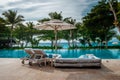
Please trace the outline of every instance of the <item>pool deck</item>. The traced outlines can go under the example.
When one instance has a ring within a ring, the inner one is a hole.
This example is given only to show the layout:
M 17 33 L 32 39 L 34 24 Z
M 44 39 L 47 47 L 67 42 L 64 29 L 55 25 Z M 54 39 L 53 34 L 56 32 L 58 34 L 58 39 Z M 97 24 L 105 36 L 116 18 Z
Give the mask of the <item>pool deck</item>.
M 36 65 L 34 65 L 31 67 L 28 65 L 27 64 L 23 65 L 22 66 L 21 61 L 20 59 L 4 58 L 0 58 L 0 80 L 120 80 L 120 60 L 111 59 L 107 60 L 102 60 L 102 68 L 98 69 L 82 68 L 56 68 L 48 66 L 44 67 L 46 66 L 39 67 Z

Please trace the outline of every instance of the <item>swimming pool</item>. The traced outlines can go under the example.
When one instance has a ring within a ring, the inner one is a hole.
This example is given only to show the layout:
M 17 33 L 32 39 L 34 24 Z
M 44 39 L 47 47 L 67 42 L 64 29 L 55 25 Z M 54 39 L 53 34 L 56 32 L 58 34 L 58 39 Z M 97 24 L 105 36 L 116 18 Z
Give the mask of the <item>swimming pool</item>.
M 57 51 L 58 54 L 62 54 L 60 55 L 64 58 L 77 58 L 82 55 L 87 54 L 93 54 L 98 57 L 104 59 L 120 59 L 120 49 L 77 49 L 71 50 L 65 49 L 61 49 Z M 0 58 L 21 58 L 26 56 L 27 54 L 23 51 L 25 50 L 0 50 Z M 49 54 L 53 54 L 54 52 L 54 50 L 42 50 L 46 53 Z

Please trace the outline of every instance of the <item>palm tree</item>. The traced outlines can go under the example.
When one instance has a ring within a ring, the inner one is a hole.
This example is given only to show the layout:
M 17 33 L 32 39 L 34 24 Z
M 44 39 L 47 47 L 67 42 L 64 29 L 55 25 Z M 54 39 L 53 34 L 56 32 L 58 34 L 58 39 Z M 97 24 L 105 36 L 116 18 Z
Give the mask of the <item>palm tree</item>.
M 37 21 L 41 23 L 42 23 L 46 21 L 48 21 L 52 19 L 55 19 L 62 20 L 62 18 L 63 18 L 61 13 L 63 12 L 58 13 L 56 12 L 52 12 L 48 14 L 50 18 L 44 18 L 40 20 Z M 49 34 L 47 30 L 47 32 L 45 31 L 43 31 L 44 33 L 44 37 L 42 36 L 45 40 L 46 37 L 46 39 L 50 39 L 52 44 L 51 45 L 51 46 L 55 45 L 53 43 L 54 38 L 53 34 L 54 35 L 53 31 L 49 31 Z M 39 24 L 39 23 L 38 22 L 38 24 Z M 43 33 L 42 32 L 42 34 L 43 34 Z
M 116 35 L 116 37 L 120 42 L 120 35 Z
M 20 42 L 27 39 L 26 38 L 28 35 L 25 33 L 27 29 L 25 25 L 21 23 L 22 24 L 17 25 L 15 29 L 14 27 L 14 33 L 13 31 L 14 34 L 13 35 L 18 39 L 18 43 L 22 46 L 20 47 L 23 47 L 23 43 Z
M 36 32 L 37 34 L 37 30 L 32 27 L 34 26 L 33 22 L 30 22 L 26 23 L 26 33 L 25 31 L 26 35 L 26 47 L 29 41 L 32 45 L 33 48 L 33 46 L 32 41 L 33 43 L 32 39 L 33 41 L 33 36 L 34 36 Z
M 2 38 L 3 39 L 7 39 L 10 32 L 9 28 L 5 26 L 5 22 L 3 18 L 0 17 L 0 40 Z
M 53 12 L 49 13 L 49 15 L 51 19 L 55 19 L 62 20 L 62 18 L 63 18 L 61 14 L 63 12 L 58 13 L 56 12 Z
M 117 2 L 118 4 L 117 0 L 108 0 L 108 1 L 110 8 L 111 12 L 112 11 L 114 18 L 114 23 L 113 24 L 118 27 L 120 33 L 120 25 L 118 20 L 117 15 L 114 8 L 113 7 L 111 2 Z M 119 9 L 119 4 L 118 7 Z
M 42 23 L 46 21 L 49 21 L 51 19 L 49 18 L 44 18 L 40 20 L 38 20 L 39 23 L 37 24 Z
M 13 34 L 12 36 L 13 30 L 13 28 L 18 24 L 23 21 L 24 21 L 23 17 L 24 18 L 22 15 L 18 15 L 17 12 L 18 11 L 9 10 L 7 11 L 6 11 L 2 14 L 4 17 L 4 21 L 5 19 L 6 25 L 8 25 L 9 26 L 11 31 L 10 34 L 11 39 L 10 40 L 10 45 L 12 48 L 12 42 Z
M 72 34 L 77 31 L 73 30 L 70 30 L 70 34 L 69 32 L 70 35 L 67 37 L 69 37 L 68 41 L 68 45 L 70 45 L 70 44 L 69 40 L 72 39 L 72 44 L 74 48 L 75 44 L 74 46 L 74 40 L 73 40 L 77 34 Z M 76 21 L 76 19 L 72 19 L 71 17 L 68 17 L 64 19 L 64 21 L 70 24 L 75 25 Z

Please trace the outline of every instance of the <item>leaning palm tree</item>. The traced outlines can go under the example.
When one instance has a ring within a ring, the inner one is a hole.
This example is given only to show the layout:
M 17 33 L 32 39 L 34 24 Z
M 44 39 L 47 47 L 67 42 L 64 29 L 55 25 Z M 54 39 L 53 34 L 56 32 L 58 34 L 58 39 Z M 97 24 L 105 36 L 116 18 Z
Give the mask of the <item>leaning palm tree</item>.
M 9 26 L 11 31 L 10 34 L 10 39 L 11 37 L 10 41 L 10 45 L 12 48 L 12 42 L 13 34 L 12 36 L 13 28 L 22 21 L 24 21 L 23 17 L 24 18 L 22 15 L 18 15 L 17 12 L 18 11 L 9 10 L 7 11 L 6 11 L 2 14 L 4 17 L 4 21 L 5 19 L 6 25 L 8 25 Z
M 120 24 L 118 20 L 117 15 L 114 8 L 113 7 L 111 1 L 112 3 L 112 0 L 108 0 L 108 1 L 110 8 L 111 12 L 112 11 L 114 18 L 114 23 L 113 24 L 118 27 L 120 33 Z

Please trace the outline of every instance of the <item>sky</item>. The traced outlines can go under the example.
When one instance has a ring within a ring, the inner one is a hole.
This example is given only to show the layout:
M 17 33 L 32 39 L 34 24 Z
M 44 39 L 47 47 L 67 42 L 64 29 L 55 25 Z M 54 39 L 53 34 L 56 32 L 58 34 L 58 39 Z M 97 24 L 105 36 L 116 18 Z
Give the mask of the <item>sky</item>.
M 89 11 L 90 13 L 91 8 L 95 5 L 96 5 L 99 0 L 0 0 L 0 15 L 5 11 L 13 9 L 11 10 L 16 10 L 19 12 L 17 13 L 24 16 L 26 21 L 36 21 L 43 18 L 47 18 L 49 13 L 51 12 L 55 12 L 55 11 L 59 13 L 60 12 L 62 11 L 63 18 L 68 17 L 72 17 L 73 19 L 77 19 L 76 20 L 81 22 L 83 20 L 81 20 L 83 16 L 85 16 Z
M 82 17 L 83 17 L 88 13 L 90 12 L 91 8 L 97 4 L 99 0 L 0 0 L 0 17 L 1 15 L 4 11 L 11 10 L 17 10 L 18 12 L 18 14 L 23 15 L 25 19 L 25 20 L 29 22 L 30 21 L 35 22 L 40 19 L 45 18 L 47 18 L 49 13 L 51 12 L 55 12 L 55 11 L 59 13 L 60 12 L 62 11 L 63 18 L 68 17 L 72 17 L 73 19 L 77 19 L 76 20 L 81 22 L 82 21 Z M 118 0 L 119 1 L 120 3 L 120 0 Z

